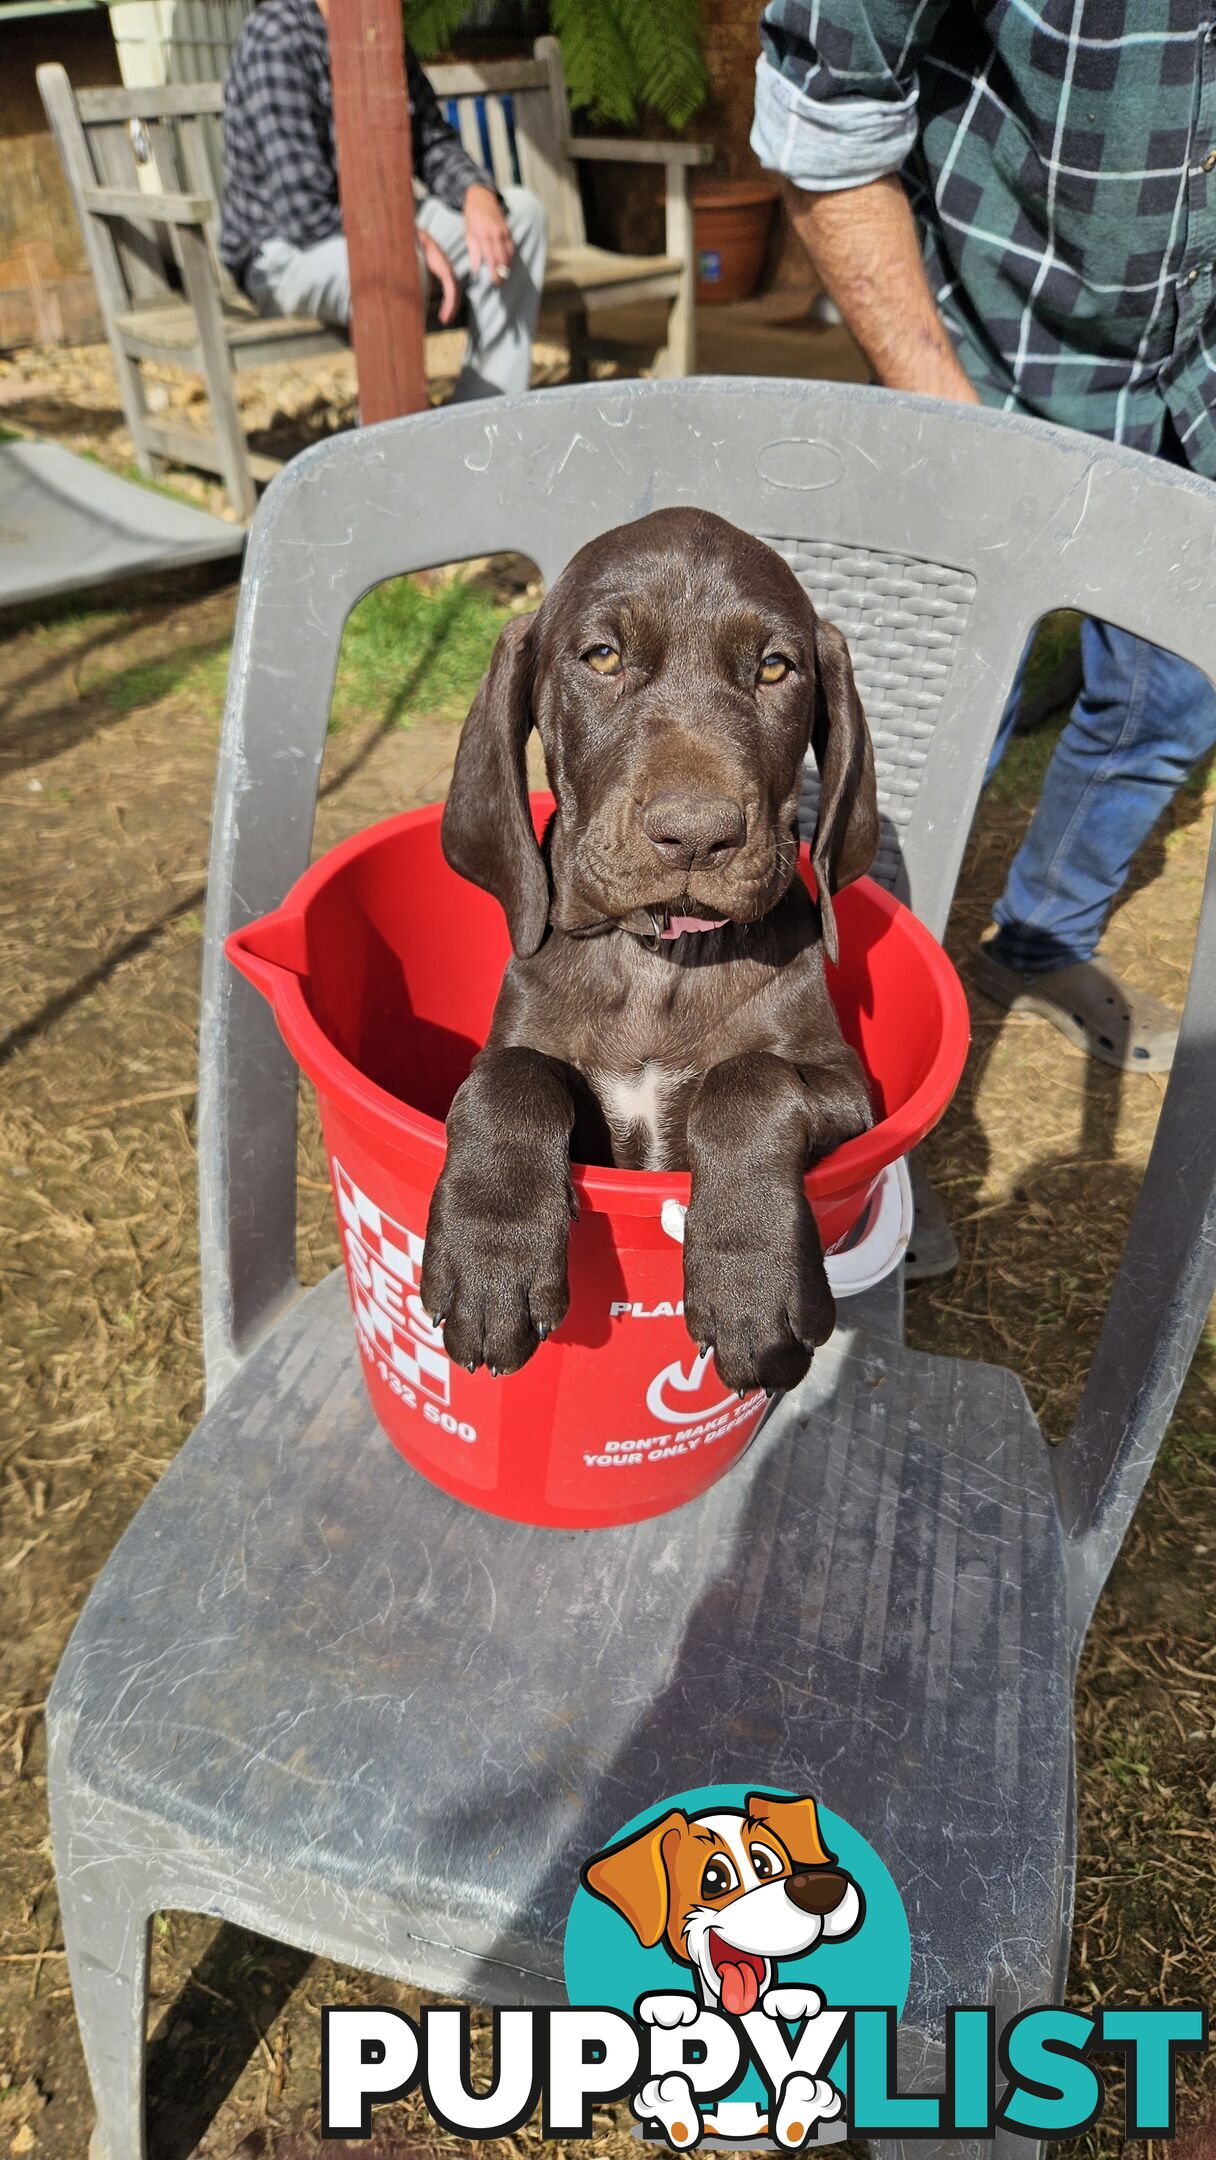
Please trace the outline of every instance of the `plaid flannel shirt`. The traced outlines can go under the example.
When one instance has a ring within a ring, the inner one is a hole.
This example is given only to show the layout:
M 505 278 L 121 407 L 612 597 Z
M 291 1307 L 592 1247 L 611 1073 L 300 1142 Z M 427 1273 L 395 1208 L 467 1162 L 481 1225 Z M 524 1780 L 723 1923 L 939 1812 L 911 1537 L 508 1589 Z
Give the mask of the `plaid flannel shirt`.
M 811 191 L 847 188 L 901 170 L 921 229 L 927 276 L 966 371 L 985 402 L 1022 410 L 1152 452 L 1161 448 L 1169 418 L 1191 467 L 1216 479 L 1216 0 L 770 0 L 762 19 L 753 146 L 764 164 Z
M 279 237 L 302 249 L 309 247 L 341 231 L 328 30 L 314 0 L 260 0 L 246 21 L 232 55 L 225 84 L 223 118 L 225 182 L 219 243 L 220 255 L 239 281 L 265 240 Z M 444 116 L 422 66 L 408 48 L 406 56 L 414 172 L 426 190 L 457 209 L 471 184 L 494 187 L 492 179 L 472 161 Z

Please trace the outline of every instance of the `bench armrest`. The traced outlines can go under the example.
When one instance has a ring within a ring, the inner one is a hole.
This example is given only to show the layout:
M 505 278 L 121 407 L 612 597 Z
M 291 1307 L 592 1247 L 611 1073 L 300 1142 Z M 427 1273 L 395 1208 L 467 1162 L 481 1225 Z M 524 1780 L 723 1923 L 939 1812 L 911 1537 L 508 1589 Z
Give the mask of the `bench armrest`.
M 191 226 L 205 226 L 213 215 L 213 207 L 209 197 L 168 192 L 146 192 L 137 188 L 83 187 L 80 192 L 83 207 L 92 215 Z
M 713 154 L 711 145 L 698 143 L 651 141 L 636 139 L 574 137 L 569 140 L 566 147 L 572 158 L 635 163 L 671 164 L 693 167 L 707 163 Z

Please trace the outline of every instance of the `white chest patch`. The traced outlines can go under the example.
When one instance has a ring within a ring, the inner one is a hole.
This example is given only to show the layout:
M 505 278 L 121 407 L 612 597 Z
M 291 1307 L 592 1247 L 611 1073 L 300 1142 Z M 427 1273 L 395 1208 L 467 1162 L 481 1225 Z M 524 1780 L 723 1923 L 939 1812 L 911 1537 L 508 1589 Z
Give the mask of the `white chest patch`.
M 693 1075 L 684 1071 L 672 1071 L 651 1060 L 632 1076 L 595 1073 L 592 1083 L 608 1123 L 619 1140 L 640 1127 L 642 1131 L 642 1168 L 657 1170 L 666 1167 L 668 1156 L 668 1120 L 675 1092 Z

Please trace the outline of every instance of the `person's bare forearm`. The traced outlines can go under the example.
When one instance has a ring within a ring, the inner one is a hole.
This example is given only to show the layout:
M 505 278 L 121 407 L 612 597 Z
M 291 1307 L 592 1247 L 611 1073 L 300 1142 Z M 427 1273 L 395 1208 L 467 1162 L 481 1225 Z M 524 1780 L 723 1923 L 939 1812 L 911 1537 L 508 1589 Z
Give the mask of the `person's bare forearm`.
M 824 285 L 881 384 L 976 404 L 978 397 L 957 358 L 926 279 L 912 211 L 900 179 L 892 175 L 856 188 L 816 195 L 786 182 L 785 199 L 792 223 Z

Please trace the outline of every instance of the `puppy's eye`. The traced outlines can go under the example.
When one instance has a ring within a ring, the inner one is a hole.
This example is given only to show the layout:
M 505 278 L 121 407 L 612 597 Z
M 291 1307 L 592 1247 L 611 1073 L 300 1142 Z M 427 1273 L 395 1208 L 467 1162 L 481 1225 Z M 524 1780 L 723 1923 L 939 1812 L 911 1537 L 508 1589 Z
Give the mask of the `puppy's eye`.
M 738 1887 L 738 1876 L 732 1863 L 725 1854 L 717 1853 L 706 1863 L 701 1882 L 701 1895 L 708 1899 L 715 1899 Z
M 749 1848 L 750 1860 L 757 1876 L 761 1881 L 773 1878 L 783 1872 L 782 1866 L 776 1854 L 764 1844 L 754 1843 Z
M 781 682 L 791 672 L 792 662 L 782 654 L 775 651 L 766 655 L 760 665 L 757 677 L 759 683 L 769 685 Z
M 596 672 L 605 676 L 615 676 L 621 672 L 622 664 L 621 655 L 615 647 L 605 643 L 596 645 L 590 648 L 581 655 L 583 662 Z

